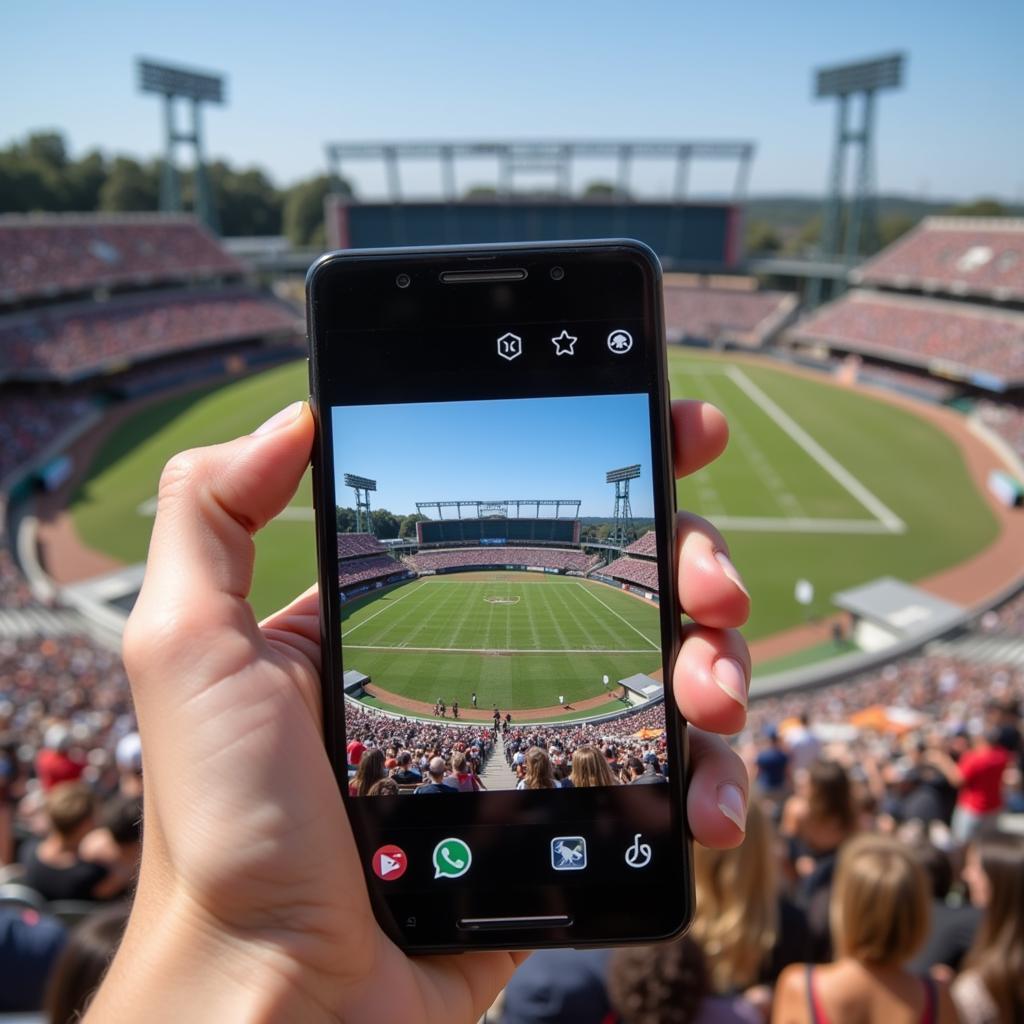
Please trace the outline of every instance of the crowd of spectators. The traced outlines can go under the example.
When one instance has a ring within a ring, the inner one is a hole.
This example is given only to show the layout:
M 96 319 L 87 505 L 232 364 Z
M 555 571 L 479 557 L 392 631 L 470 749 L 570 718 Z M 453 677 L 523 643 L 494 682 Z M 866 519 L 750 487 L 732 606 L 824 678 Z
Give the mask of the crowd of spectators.
M 13 393 L 9 388 L 0 391 L 0 484 L 15 470 L 36 456 L 65 429 L 92 409 L 94 404 L 88 398 L 39 397 Z
M 1024 300 L 1024 220 L 969 218 L 929 217 L 852 274 L 854 281 L 892 287 L 975 295 L 1002 300 Z
M 657 558 L 657 538 L 655 530 L 649 530 L 635 541 L 624 548 L 624 554 L 634 556 L 649 558 Z
M 979 627 L 984 633 L 995 634 L 1005 634 L 1012 637 L 1019 637 L 1024 638 L 1024 591 L 1000 606 L 985 613 L 980 619 Z
M 628 557 L 621 557 L 596 571 L 601 574 L 621 581 L 641 587 L 654 593 L 658 593 L 658 568 L 656 562 Z
M 299 333 L 298 317 L 286 306 L 257 292 L 240 290 L 167 291 L 115 299 L 105 303 L 47 308 L 36 312 L 19 314 L 0 320 L 0 375 L 12 376 L 77 378 L 113 364 L 253 338 Z
M 1024 315 L 1005 312 L 994 312 L 937 300 L 909 298 L 879 293 L 855 291 L 819 309 L 797 325 L 793 336 L 798 341 L 823 343 L 838 349 L 879 354 L 891 359 L 922 365 L 942 361 L 960 366 L 965 374 L 977 372 L 986 373 L 1008 382 L 1024 380 Z
M 553 569 L 581 573 L 585 573 L 595 566 L 599 558 L 580 551 L 552 548 L 534 548 L 510 546 L 464 548 L 436 551 L 422 551 L 417 554 L 406 556 L 405 561 L 418 572 L 486 566 L 504 567 L 510 565 Z
M 363 556 L 382 554 L 386 552 L 384 545 L 372 534 L 364 533 L 338 533 L 337 538 L 337 558 L 341 560 Z
M 761 291 L 708 287 L 677 283 L 669 275 L 664 284 L 664 301 L 667 338 L 673 342 L 695 341 L 712 344 L 726 342 L 755 346 L 764 344 L 796 306 L 796 297 L 790 293 L 775 291 Z
M 4 542 L 3 534 L 0 532 L 0 609 L 23 609 L 31 607 L 36 603 L 27 582 L 18 569 Z
M 938 403 L 946 402 L 954 398 L 958 391 L 954 384 L 931 377 L 924 373 L 871 363 L 864 363 L 859 366 L 857 373 L 857 380 L 869 384 L 875 384 Z
M 1006 403 L 999 403 L 988 400 L 982 400 L 976 404 L 974 411 L 981 423 L 1005 441 L 1019 458 L 1024 462 L 1024 408 Z
M 185 217 L 151 216 L 90 216 L 78 214 L 70 216 L 0 215 L 0 305 L 37 297 L 51 297 L 101 288 L 145 287 L 158 283 L 188 281 L 213 276 L 239 276 L 244 268 L 194 218 Z
M 352 559 L 339 562 L 339 586 L 342 591 L 360 584 L 386 579 L 398 573 L 408 573 L 407 567 L 386 554 Z

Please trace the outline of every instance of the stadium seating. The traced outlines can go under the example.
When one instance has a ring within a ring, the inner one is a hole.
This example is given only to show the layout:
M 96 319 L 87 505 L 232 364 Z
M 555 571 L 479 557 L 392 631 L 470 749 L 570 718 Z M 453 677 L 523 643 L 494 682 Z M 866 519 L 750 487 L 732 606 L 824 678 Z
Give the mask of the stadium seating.
M 245 268 L 191 217 L 147 215 L 115 216 L 70 215 L 0 215 L 0 305 L 36 298 L 50 299 L 100 288 L 148 287 L 156 284 L 197 280 L 213 276 L 239 276 Z
M 374 535 L 368 534 L 351 533 L 337 535 L 337 555 L 339 559 L 351 558 L 361 556 L 385 553 L 386 549 Z
M 1024 314 L 995 312 L 947 301 L 901 297 L 877 292 L 857 290 L 821 308 L 797 325 L 792 336 L 797 342 L 825 344 L 835 349 L 879 355 L 892 360 L 958 373 L 968 379 L 975 374 L 985 374 L 1007 383 L 1024 380 Z
M 658 593 L 658 572 L 656 562 L 628 557 L 622 557 L 615 560 L 608 565 L 597 570 L 603 575 L 642 587 L 655 593 Z
M 255 291 L 239 290 L 165 292 L 121 298 L 112 302 L 59 307 L 9 316 L 0 320 L 0 376 L 28 378 L 55 377 L 74 380 L 92 374 L 106 367 L 192 349 L 259 337 L 297 334 L 301 328 L 297 317 L 288 307 Z
M 775 291 L 749 291 L 727 288 L 711 288 L 676 283 L 668 276 L 664 286 L 664 296 L 667 339 L 672 342 L 695 341 L 711 344 L 724 342 L 759 347 L 772 337 L 788 319 L 795 309 L 798 300 L 794 294 Z
M 0 488 L 11 473 L 37 455 L 58 436 L 59 432 L 91 409 L 93 403 L 87 398 L 29 397 L 14 394 L 9 391 L 0 391 Z
M 853 282 L 895 288 L 978 296 L 998 300 L 1024 301 L 1024 220 L 959 217 L 930 217 L 850 275 Z
M 385 578 L 405 570 L 405 566 L 401 563 L 386 555 L 357 558 L 343 561 L 339 563 L 339 583 L 340 589 L 344 590 L 357 584 Z
M 548 549 L 501 546 L 422 552 L 407 557 L 406 561 L 419 572 L 482 566 L 523 565 L 584 573 L 593 567 L 597 559 L 578 550 Z
M 656 558 L 657 554 L 657 544 L 655 531 L 651 530 L 629 545 L 624 550 L 624 554 L 652 558 Z
M 1024 460 L 1024 408 L 990 401 L 981 401 L 975 408 L 976 415 L 982 423 L 1005 441 L 1021 460 Z

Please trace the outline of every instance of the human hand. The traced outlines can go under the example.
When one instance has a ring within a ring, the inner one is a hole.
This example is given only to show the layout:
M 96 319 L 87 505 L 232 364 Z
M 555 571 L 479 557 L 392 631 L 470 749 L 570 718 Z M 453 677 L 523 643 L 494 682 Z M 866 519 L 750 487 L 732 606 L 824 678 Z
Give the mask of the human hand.
M 250 436 L 178 455 L 163 472 L 145 582 L 125 633 L 124 652 L 143 741 L 145 832 L 138 894 L 125 939 L 89 1014 L 89 1021 L 231 1020 L 470 1021 L 481 1015 L 526 954 L 492 952 L 408 959 L 380 930 L 372 913 L 359 857 L 321 736 L 319 607 L 315 588 L 258 625 L 247 600 L 254 563 L 253 535 L 288 504 L 308 463 L 314 426 L 307 406 L 289 407 Z M 748 649 L 735 629 L 747 618 L 750 602 L 719 534 L 704 521 L 684 512 L 679 518 L 680 600 L 691 618 L 672 682 L 679 707 L 692 724 L 688 812 L 694 836 L 705 845 L 730 846 L 742 841 L 748 775 L 739 759 L 715 733 L 734 733 L 743 727 L 750 668 Z M 700 402 L 673 403 L 676 475 L 691 474 L 724 450 L 728 431 L 721 413 Z

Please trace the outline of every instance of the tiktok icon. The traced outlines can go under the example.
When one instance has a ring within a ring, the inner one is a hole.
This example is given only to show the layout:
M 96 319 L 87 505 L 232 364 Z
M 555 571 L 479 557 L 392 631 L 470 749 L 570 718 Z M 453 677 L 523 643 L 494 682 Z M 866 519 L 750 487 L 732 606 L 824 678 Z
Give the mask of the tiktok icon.
M 625 855 L 625 862 L 630 868 L 641 869 L 647 866 L 651 861 L 652 857 L 652 853 L 650 845 L 645 843 L 641 843 L 642 833 L 637 833 L 632 844 L 627 849 Z

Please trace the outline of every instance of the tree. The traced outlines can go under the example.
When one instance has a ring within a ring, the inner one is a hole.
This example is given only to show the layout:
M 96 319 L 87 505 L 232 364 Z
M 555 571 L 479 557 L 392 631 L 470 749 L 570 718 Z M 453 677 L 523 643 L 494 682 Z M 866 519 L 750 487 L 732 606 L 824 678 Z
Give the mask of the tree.
M 879 239 L 880 247 L 884 247 L 895 241 L 918 223 L 917 219 L 906 214 L 892 214 L 881 218 L 879 225 Z
M 617 186 L 610 182 L 602 180 L 596 180 L 587 184 L 583 191 L 583 195 L 588 198 L 610 198 L 615 197 L 621 194 Z
M 399 534 L 400 518 L 385 509 L 372 510 L 373 533 L 379 538 L 384 539 L 396 538 Z
M 782 241 L 775 228 L 763 221 L 754 221 L 749 226 L 746 233 L 746 250 L 753 253 L 765 253 L 778 252 L 782 247 Z
M 948 210 L 948 214 L 962 216 L 997 217 L 1007 216 L 1009 212 L 1004 204 L 991 197 L 982 197 L 974 201 L 954 206 Z
M 93 151 L 78 161 L 70 164 L 67 168 L 65 177 L 69 210 L 87 212 L 96 210 L 100 205 L 100 194 L 108 175 L 108 169 L 103 155 L 98 151 Z
M 330 180 L 325 174 L 293 186 L 284 192 L 283 205 L 283 230 L 293 245 L 321 247 L 325 244 L 324 205 L 326 196 L 332 191 Z M 343 179 L 339 187 L 342 194 L 352 195 L 351 186 Z
M 100 191 L 100 210 L 114 212 L 155 211 L 159 205 L 159 170 L 155 163 L 143 165 L 131 158 L 117 157 L 112 162 L 108 176 Z
M 494 186 L 477 184 L 469 187 L 464 191 L 464 197 L 470 199 L 492 199 L 497 197 L 498 191 Z
M 347 507 L 336 506 L 336 526 L 338 533 L 349 533 L 355 531 L 356 523 L 356 518 L 354 509 Z
M 428 520 L 427 516 L 418 513 L 414 513 L 404 517 L 401 522 L 398 536 L 406 539 L 416 537 L 416 523 Z
M 277 235 L 281 233 L 282 217 L 282 195 L 259 168 L 236 171 L 222 161 L 216 161 L 208 166 L 208 174 L 217 209 L 221 232 L 226 236 L 244 236 Z

